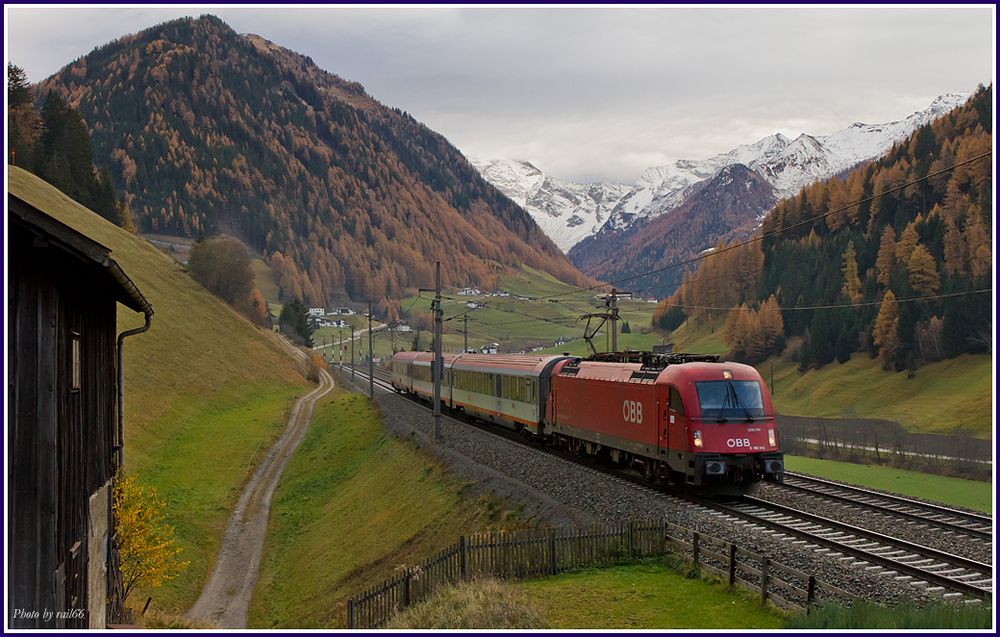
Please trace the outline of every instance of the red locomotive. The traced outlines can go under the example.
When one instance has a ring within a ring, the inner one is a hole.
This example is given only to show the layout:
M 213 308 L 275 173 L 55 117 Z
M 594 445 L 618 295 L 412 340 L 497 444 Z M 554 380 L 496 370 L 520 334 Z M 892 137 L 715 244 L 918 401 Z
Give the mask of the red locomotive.
M 606 457 L 611 461 L 640 470 L 649 479 L 665 479 L 678 484 L 736 492 L 745 491 L 761 480 L 782 481 L 783 467 L 772 402 L 763 380 L 753 367 L 720 361 L 713 355 L 626 353 L 591 357 L 460 354 L 444 356 L 441 397 L 443 406 L 519 430 L 532 437 L 585 454 Z M 431 369 L 433 354 L 421 352 L 403 352 L 392 358 L 392 384 L 397 390 L 430 399 L 433 391 Z

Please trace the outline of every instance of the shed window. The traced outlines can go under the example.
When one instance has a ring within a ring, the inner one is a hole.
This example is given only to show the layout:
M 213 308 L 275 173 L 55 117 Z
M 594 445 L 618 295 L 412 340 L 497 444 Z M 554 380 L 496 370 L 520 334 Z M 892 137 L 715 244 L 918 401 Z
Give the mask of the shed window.
M 79 391 L 81 387 L 81 348 L 80 333 L 73 332 L 71 338 L 71 391 Z

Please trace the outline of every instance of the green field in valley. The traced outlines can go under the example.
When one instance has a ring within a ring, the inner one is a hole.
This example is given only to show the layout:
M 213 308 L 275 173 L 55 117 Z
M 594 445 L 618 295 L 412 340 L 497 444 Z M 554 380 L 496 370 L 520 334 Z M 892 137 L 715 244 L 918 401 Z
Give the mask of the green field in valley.
M 844 482 L 937 502 L 950 506 L 956 506 L 991 513 L 993 509 L 993 485 L 989 482 L 963 479 L 875 465 L 866 465 L 795 456 L 785 456 L 786 468 L 790 471 L 803 473 L 831 480 Z
M 646 563 L 601 569 L 589 569 L 516 584 L 526 590 L 530 599 L 541 608 L 550 628 L 569 629 L 771 629 L 782 627 L 784 619 L 780 613 L 760 607 L 758 600 L 728 590 L 723 586 L 685 577 L 664 564 Z
M 261 628 L 343 628 L 347 598 L 393 575 L 399 565 L 415 565 L 438 550 L 455 542 L 460 535 L 484 529 L 494 524 L 517 525 L 522 523 L 516 513 L 485 497 L 468 497 L 463 483 L 447 475 L 440 465 L 413 445 L 386 434 L 379 417 L 365 396 L 337 390 L 317 405 L 311 427 L 287 467 L 274 495 L 261 569 L 250 610 L 250 626 Z
M 110 248 L 113 256 L 153 306 L 155 313 L 149 332 L 125 340 L 125 470 L 138 473 L 142 481 L 155 487 L 167 504 L 167 514 L 190 566 L 180 577 L 157 590 L 136 592 L 130 602 L 142 605 L 147 594 L 154 597 L 152 609 L 185 610 L 195 601 L 218 548 L 223 528 L 243 483 L 260 456 L 283 427 L 283 415 L 295 396 L 305 391 L 307 384 L 287 351 L 272 334 L 256 328 L 192 280 L 175 261 L 140 238 L 117 227 L 84 208 L 33 175 L 15 167 L 9 167 L 8 190 Z M 119 330 L 141 326 L 142 317 L 119 306 Z
M 603 302 L 595 297 L 604 290 L 581 290 L 554 279 L 551 275 L 524 266 L 521 272 L 503 275 L 499 287 L 511 296 L 458 296 L 456 290 L 444 290 L 442 306 L 445 322 L 443 345 L 446 351 L 461 352 L 464 346 L 462 331 L 464 327 L 463 316 L 468 316 L 469 348 L 478 348 L 486 343 L 498 342 L 502 353 L 526 351 L 536 348 L 542 353 L 560 353 L 565 351 L 581 355 L 590 352 L 583 337 L 587 321 L 578 319 L 582 314 L 604 312 Z M 659 341 L 649 328 L 655 304 L 637 300 L 623 299 L 619 303 L 622 322 L 628 322 L 633 334 L 619 334 L 619 348 L 647 349 Z M 402 309 L 429 313 L 432 294 L 424 293 L 419 297 L 413 296 L 400 300 Z M 594 336 L 594 344 L 598 351 L 605 351 L 610 341 L 608 325 Z M 481 307 L 469 308 L 471 302 Z

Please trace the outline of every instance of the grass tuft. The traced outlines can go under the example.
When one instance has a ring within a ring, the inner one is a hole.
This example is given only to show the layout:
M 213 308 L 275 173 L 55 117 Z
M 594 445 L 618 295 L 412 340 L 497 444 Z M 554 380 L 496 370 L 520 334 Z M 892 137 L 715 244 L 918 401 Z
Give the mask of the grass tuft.
M 453 587 L 446 588 L 432 595 L 429 599 L 417 604 L 398 615 L 386 626 L 390 629 L 539 629 L 548 627 L 544 614 L 540 608 L 530 600 L 524 590 L 492 579 L 486 579 L 460 583 Z

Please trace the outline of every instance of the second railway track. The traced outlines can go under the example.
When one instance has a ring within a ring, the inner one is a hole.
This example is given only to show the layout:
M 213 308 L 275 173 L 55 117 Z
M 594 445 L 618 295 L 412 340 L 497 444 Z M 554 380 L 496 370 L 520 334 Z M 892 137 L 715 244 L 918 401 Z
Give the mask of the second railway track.
M 949 534 L 958 534 L 992 543 L 993 533 L 993 519 L 990 517 L 858 487 L 793 473 L 787 473 L 782 488 L 844 503 L 850 506 L 866 509 L 901 518 L 915 524 L 938 529 Z

